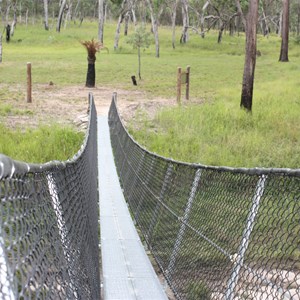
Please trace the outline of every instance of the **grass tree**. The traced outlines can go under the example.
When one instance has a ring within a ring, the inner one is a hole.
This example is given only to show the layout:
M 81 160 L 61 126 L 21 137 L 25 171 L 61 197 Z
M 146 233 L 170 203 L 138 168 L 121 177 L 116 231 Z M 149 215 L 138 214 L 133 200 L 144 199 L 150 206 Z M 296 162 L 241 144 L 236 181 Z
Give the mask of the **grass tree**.
M 133 46 L 133 48 L 138 50 L 138 74 L 140 80 L 141 78 L 141 48 L 148 48 L 150 44 L 151 40 L 150 39 L 150 34 L 147 32 L 146 31 L 145 26 L 138 26 L 133 34 L 128 38 L 127 42 Z
M 104 49 L 103 44 L 93 39 L 89 41 L 80 42 L 86 48 L 88 55 L 87 59 L 88 61 L 88 67 L 86 81 L 86 87 L 95 87 L 95 77 L 96 79 L 95 69 L 96 53 L 100 51 L 100 49 Z

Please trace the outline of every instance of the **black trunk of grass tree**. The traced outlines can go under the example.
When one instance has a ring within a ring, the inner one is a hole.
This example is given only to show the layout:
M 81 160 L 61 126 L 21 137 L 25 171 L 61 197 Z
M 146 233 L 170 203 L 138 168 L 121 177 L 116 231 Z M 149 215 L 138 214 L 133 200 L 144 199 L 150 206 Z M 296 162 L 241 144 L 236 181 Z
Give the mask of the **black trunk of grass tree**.
M 102 44 L 103 43 L 98 42 L 93 39 L 90 41 L 85 41 L 80 43 L 86 48 L 88 55 L 87 59 L 88 61 L 88 67 L 86 79 L 86 87 L 95 87 L 95 80 L 96 78 L 95 69 L 96 53 L 101 51 L 99 50 L 104 48 Z
M 95 59 L 92 59 L 88 57 L 87 59 L 88 61 L 88 66 L 86 80 L 86 87 L 95 87 L 95 77 L 96 79 L 95 72 L 95 66 L 96 56 Z

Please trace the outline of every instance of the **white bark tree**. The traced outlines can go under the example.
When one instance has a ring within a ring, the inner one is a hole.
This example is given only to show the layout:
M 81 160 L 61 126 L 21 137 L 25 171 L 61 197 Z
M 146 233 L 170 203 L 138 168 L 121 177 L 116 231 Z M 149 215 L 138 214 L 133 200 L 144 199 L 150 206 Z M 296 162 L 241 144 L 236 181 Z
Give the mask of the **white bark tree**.
M 66 1 L 68 0 L 62 0 L 60 6 L 58 18 L 57 22 L 56 31 L 59 32 L 60 32 L 62 20 L 64 11 L 66 5 Z
M 11 25 L 11 29 L 10 33 L 12 37 L 14 35 L 14 31 L 17 23 L 17 2 L 16 0 L 13 4 L 13 20 Z
M 188 41 L 189 37 L 188 33 L 189 23 L 189 5 L 188 0 L 181 0 L 182 8 L 182 17 L 183 23 L 182 34 L 180 40 L 181 43 L 185 43 Z
M 104 11 L 104 4 L 105 6 L 104 0 L 99 0 L 98 5 L 98 40 L 103 44 L 104 26 L 104 20 L 105 16 Z
M 44 6 L 44 26 L 45 30 L 49 30 L 48 15 L 48 0 L 43 0 Z
M 175 48 L 175 37 L 176 21 L 176 17 L 178 1 L 180 0 L 175 0 L 172 5 L 171 8 L 171 14 L 172 30 L 172 46 L 174 50 Z
M 2 33 L 0 33 L 0 64 L 2 61 Z
M 152 26 L 155 42 L 156 53 L 156 57 L 159 58 L 160 54 L 159 36 L 158 33 L 158 19 L 156 14 L 155 13 L 153 2 L 152 0 L 147 0 L 149 9 L 150 11 L 151 20 Z

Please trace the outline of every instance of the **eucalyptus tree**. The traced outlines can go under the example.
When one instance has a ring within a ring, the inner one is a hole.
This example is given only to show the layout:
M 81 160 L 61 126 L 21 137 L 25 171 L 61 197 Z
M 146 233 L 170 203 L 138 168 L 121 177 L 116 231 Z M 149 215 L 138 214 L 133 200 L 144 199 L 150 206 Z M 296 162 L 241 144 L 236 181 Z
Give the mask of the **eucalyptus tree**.
M 208 17 L 219 21 L 219 30 L 217 42 L 221 44 L 223 33 L 227 25 L 231 23 L 234 18 L 238 16 L 238 14 L 236 10 L 236 5 L 234 5 L 234 2 L 227 1 L 221 0 L 215 1 L 209 0 L 211 1 L 208 1 L 210 6 L 213 10 L 214 14 L 213 14 Z
M 104 16 L 105 18 L 104 11 L 104 4 L 105 6 L 104 0 L 97 0 L 99 1 L 98 4 L 98 40 L 103 44 L 104 26 Z
M 168 5 L 168 1 L 164 0 L 146 0 L 147 2 L 150 15 L 151 19 L 152 31 L 154 36 L 156 52 L 156 57 L 159 58 L 160 54 L 160 47 L 158 30 L 159 26 L 159 21 L 163 13 L 166 9 Z
M 297 30 L 296 30 L 297 32 L 297 36 L 299 36 L 300 34 L 300 0 L 298 0 L 297 5 L 297 10 L 296 8 L 297 12 L 297 28 L 296 26 Z
M 246 15 L 244 15 L 241 4 L 240 0 L 236 0 L 237 9 L 242 19 L 245 29 L 246 36 L 245 49 L 245 59 L 243 77 L 241 99 L 240 106 L 250 113 L 252 110 L 252 106 L 253 92 L 254 80 L 256 61 L 256 53 L 257 45 L 256 47 L 257 39 L 257 28 L 258 16 L 259 0 L 249 0 L 248 10 Z
M 160 56 L 160 47 L 159 42 L 158 25 L 158 21 L 160 13 L 161 10 L 159 10 L 160 6 L 160 1 L 156 1 L 154 6 L 154 2 L 151 0 L 147 0 L 148 5 L 150 13 L 152 26 L 152 30 L 154 35 L 155 42 L 156 56 L 158 59 Z
M 174 50 L 175 48 L 175 34 L 176 22 L 177 8 L 179 1 L 180 0 L 174 0 L 172 4 L 171 5 L 170 10 L 171 8 L 171 15 L 172 31 L 172 46 Z
M 48 0 L 43 0 L 44 8 L 44 26 L 45 30 L 49 30 L 48 14 Z
M 127 13 L 131 10 L 134 5 L 135 0 L 113 0 L 114 5 L 115 4 L 119 4 L 117 5 L 120 6 L 119 12 L 119 16 L 118 18 L 116 31 L 115 35 L 114 48 L 115 50 L 118 49 L 118 45 L 120 36 L 121 24 L 123 21 Z
M 187 42 L 189 37 L 188 33 L 189 25 L 189 4 L 188 0 L 181 0 L 182 10 L 182 17 L 183 25 L 182 32 L 180 40 L 181 43 L 185 43 Z
M 60 32 L 61 26 L 63 15 L 64 10 L 66 5 L 67 0 L 62 0 L 60 4 L 58 18 L 56 27 L 56 31 L 59 32 Z
M 288 52 L 289 32 L 289 7 L 290 5 L 289 0 L 283 0 L 282 3 L 283 3 L 282 26 L 282 30 L 281 35 L 282 37 L 280 54 L 279 61 L 283 62 L 287 62 L 289 61 L 288 56 Z
M 205 33 L 209 31 L 212 27 L 216 27 L 217 23 L 219 31 L 217 42 L 220 43 L 225 29 L 229 27 L 230 31 L 230 34 L 233 34 L 237 26 L 235 20 L 239 18 L 239 14 L 237 12 L 235 1 L 217 0 L 208 0 L 203 2 L 194 1 L 189 7 L 195 16 L 196 20 L 190 27 L 193 31 L 200 35 L 203 39 L 205 37 Z

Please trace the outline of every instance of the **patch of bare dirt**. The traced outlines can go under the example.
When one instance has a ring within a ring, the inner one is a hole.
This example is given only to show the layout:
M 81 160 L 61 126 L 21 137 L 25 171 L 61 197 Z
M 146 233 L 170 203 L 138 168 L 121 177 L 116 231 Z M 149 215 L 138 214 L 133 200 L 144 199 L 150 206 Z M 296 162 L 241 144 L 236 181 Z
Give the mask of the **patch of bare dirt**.
M 61 124 L 71 124 L 80 127 L 82 122 L 84 122 L 88 106 L 88 94 L 93 93 L 98 115 L 107 115 L 111 101 L 113 92 L 117 92 L 118 101 L 117 101 L 121 116 L 125 123 L 131 120 L 134 116 L 137 110 L 141 110 L 151 118 L 153 118 L 158 110 L 166 106 L 173 106 L 177 103 L 175 99 L 169 99 L 159 98 L 151 99 L 142 91 L 130 91 L 105 87 L 87 88 L 79 85 L 64 87 L 60 87 L 55 84 L 44 84 L 34 85 L 32 95 L 32 103 L 26 103 L 26 87 L 19 85 L 1 85 L 0 86 L 0 99 L 1 103 L 12 107 L 11 111 L 1 114 L 0 121 L 10 128 L 22 127 L 20 128 L 35 127 L 41 124 L 49 124 L 54 122 Z

